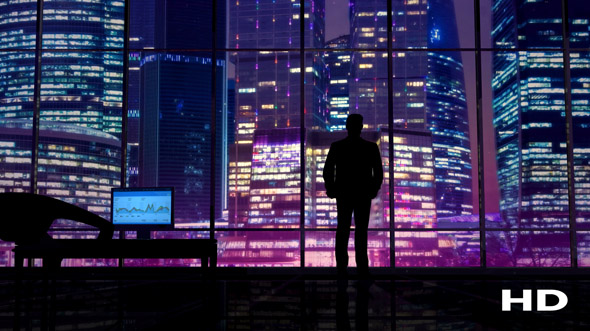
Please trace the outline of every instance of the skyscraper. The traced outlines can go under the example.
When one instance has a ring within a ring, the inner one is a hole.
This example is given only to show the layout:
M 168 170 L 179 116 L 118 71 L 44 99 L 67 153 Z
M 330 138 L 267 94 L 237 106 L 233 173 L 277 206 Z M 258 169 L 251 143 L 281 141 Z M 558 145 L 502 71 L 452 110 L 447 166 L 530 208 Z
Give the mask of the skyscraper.
M 532 227 L 561 228 L 568 227 L 569 220 L 567 172 L 566 118 L 563 53 L 559 51 L 538 51 L 533 48 L 562 48 L 561 2 L 532 2 L 516 0 L 496 1 L 493 7 L 493 41 L 495 47 L 507 50 L 494 52 L 493 103 L 501 213 L 505 227 Z M 588 72 L 588 54 L 575 52 L 571 54 L 571 86 L 573 118 L 576 205 L 583 214 L 587 212 L 589 174 L 587 168 L 590 155 L 588 151 L 589 115 L 587 87 L 590 76 Z M 570 37 L 571 47 L 588 47 L 588 16 L 590 12 L 586 6 L 576 5 L 572 2 L 570 21 L 573 28 Z M 528 49 L 528 51 L 512 51 L 511 48 Z M 579 221 L 585 222 L 585 218 L 578 213 Z
M 321 54 L 317 53 L 305 53 L 305 68 L 300 68 L 300 54 L 297 50 L 300 42 L 299 26 L 300 22 L 300 3 L 284 0 L 261 3 L 249 2 L 230 2 L 230 47 L 238 50 L 231 55 L 230 61 L 235 64 L 236 88 L 235 145 L 230 148 L 229 223 L 239 226 L 245 221 L 250 226 L 265 226 L 247 221 L 246 213 L 249 208 L 246 202 L 259 198 L 248 195 L 253 191 L 246 188 L 253 184 L 249 170 L 250 165 L 254 166 L 252 155 L 256 150 L 255 138 L 257 130 L 266 130 L 300 128 L 304 124 L 307 129 L 317 128 L 325 129 L 327 125 L 326 97 L 324 84 L 325 68 Z M 306 47 L 323 48 L 324 6 L 323 1 L 304 1 L 306 28 L 304 34 Z M 305 69 L 305 106 L 300 105 L 300 71 Z M 293 48 L 293 51 L 238 51 L 244 48 Z M 283 173 L 297 172 L 298 166 L 289 170 L 283 169 L 275 175 L 275 181 L 269 179 L 268 185 L 281 180 Z M 293 196 L 300 194 L 300 184 L 291 187 Z M 289 132 L 288 136 L 299 129 L 273 131 L 273 135 L 282 132 Z M 305 123 L 301 123 L 301 108 L 305 108 Z M 267 224 L 276 224 L 280 219 L 269 219 Z M 291 160 L 296 164 L 300 164 L 301 160 L 299 155 L 299 161 Z M 301 144 L 301 138 L 296 139 Z
M 141 77 L 140 97 L 139 186 L 171 186 L 175 188 L 175 217 L 179 224 L 209 226 L 210 206 L 215 204 L 214 217 L 221 218 L 224 170 L 227 157 L 223 144 L 227 118 L 224 114 L 227 106 L 224 57 L 219 54 L 215 63 L 216 73 L 216 93 L 215 150 L 211 148 L 212 131 L 211 94 L 212 51 L 186 52 L 182 49 L 212 49 L 212 33 L 200 33 L 204 31 L 211 31 L 212 21 L 212 6 L 217 4 L 217 43 L 219 47 L 225 47 L 225 3 L 181 0 L 155 0 L 154 31 L 145 34 L 146 42 L 153 35 L 155 47 L 162 51 L 154 52 L 147 49 L 141 52 L 140 73 Z M 211 201 L 210 192 L 215 189 L 215 201 Z M 215 177 L 215 186 L 211 187 L 211 177 Z M 211 169 L 212 161 L 215 165 L 214 176 Z M 215 152 L 215 160 L 210 158 Z
M 126 182 L 128 187 L 139 187 L 140 130 L 140 65 L 142 57 L 146 55 L 142 50 L 146 50 L 153 49 L 155 45 L 155 17 L 156 13 L 155 0 L 144 0 L 142 1 L 130 1 L 130 14 L 131 18 L 129 24 L 130 34 L 129 43 L 130 52 L 129 54 L 128 89 L 127 140 L 127 161 Z
M 351 65 L 351 51 L 337 51 L 337 49 L 350 48 L 349 35 L 344 35 L 326 42 L 326 48 L 335 49 L 335 51 L 328 51 L 324 53 L 324 61 L 327 68 L 327 75 L 326 79 L 327 91 L 327 109 L 329 112 L 329 131 L 345 130 L 345 125 L 346 119 L 349 113 L 349 87 L 351 75 L 350 73 Z
M 217 207 L 215 217 L 221 216 L 221 172 L 216 170 L 216 202 L 210 201 L 211 165 L 211 109 L 210 105 L 211 93 L 210 79 L 212 69 L 211 58 L 168 54 L 152 54 L 144 57 L 141 64 L 141 95 L 140 184 L 147 187 L 156 186 L 175 188 L 175 218 L 178 224 L 187 223 L 208 225 L 210 204 L 214 202 Z M 216 62 L 217 69 L 217 90 L 223 92 L 223 68 L 226 64 L 222 59 Z M 221 138 L 216 143 L 217 169 L 221 168 Z M 220 119 L 223 102 L 221 93 L 217 93 L 217 112 Z
M 388 123 L 387 104 L 387 53 L 371 51 L 374 47 L 387 48 L 386 5 L 379 1 L 351 1 L 351 47 L 367 49 L 362 52 L 355 52 L 352 57 L 352 76 L 350 88 L 350 111 L 362 114 L 369 128 L 383 129 L 390 125 L 397 129 L 407 129 L 431 132 L 434 157 L 434 169 L 437 217 L 469 214 L 473 212 L 472 200 L 471 157 L 468 120 L 461 55 L 455 51 L 442 52 L 426 51 L 393 51 L 393 123 Z M 422 1 L 401 1 L 393 0 L 393 48 L 459 48 L 453 2 L 440 0 Z
M 38 163 L 38 185 L 42 194 L 55 197 L 83 208 L 106 218 L 110 217 L 110 188 L 120 186 L 121 165 L 120 140 L 111 134 L 85 127 L 60 122 L 42 121 L 40 129 Z M 0 192 L 24 192 L 30 180 L 30 170 L 32 123 L 26 119 L 7 120 L 0 120 L 0 160 L 2 164 L 2 172 L 0 178 Z
M 120 1 L 108 0 L 99 2 L 49 1 L 44 4 L 43 21 L 40 104 L 40 134 L 38 168 L 38 193 L 53 196 L 84 207 L 105 217 L 109 215 L 110 188 L 120 185 L 116 172 L 121 170 L 119 164 L 114 164 L 120 157 L 122 78 L 122 51 L 108 51 L 123 49 L 124 3 Z M 20 1 L 7 3 L 0 7 L 0 49 L 18 49 L 18 51 L 1 52 L 0 59 L 0 118 L 5 128 L 14 128 L 16 145 L 0 147 L 5 155 L 15 152 L 23 156 L 24 150 L 29 150 L 27 161 L 20 161 L 30 167 L 32 132 L 31 126 L 34 109 L 34 92 L 35 52 L 36 30 L 36 1 Z M 27 176 L 23 175 L 16 187 L 2 187 L 6 191 L 29 189 L 22 182 Z M 3 162 L 1 173 L 5 176 L 15 175 L 4 167 L 11 167 L 10 162 Z M 23 148 L 22 141 L 28 141 L 29 147 Z

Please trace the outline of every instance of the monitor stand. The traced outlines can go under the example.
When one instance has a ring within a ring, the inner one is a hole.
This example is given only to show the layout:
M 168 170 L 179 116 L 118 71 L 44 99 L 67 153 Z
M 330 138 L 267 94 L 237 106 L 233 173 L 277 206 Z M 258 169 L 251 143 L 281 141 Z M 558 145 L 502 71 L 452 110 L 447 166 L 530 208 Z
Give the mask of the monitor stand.
M 151 230 L 147 229 L 140 229 L 136 230 L 136 239 L 143 240 L 147 240 L 151 239 Z

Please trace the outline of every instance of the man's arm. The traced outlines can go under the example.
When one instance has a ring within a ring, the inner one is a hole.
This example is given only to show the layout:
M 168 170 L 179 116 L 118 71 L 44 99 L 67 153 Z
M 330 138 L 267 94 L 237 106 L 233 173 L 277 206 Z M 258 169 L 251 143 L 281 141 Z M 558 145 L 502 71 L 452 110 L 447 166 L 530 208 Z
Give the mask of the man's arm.
M 334 186 L 335 180 L 334 176 L 335 162 L 335 153 L 333 143 L 328 153 L 324 166 L 323 173 L 323 177 L 326 190 L 328 197 L 335 198 Z
M 374 145 L 374 150 L 372 158 L 373 178 L 373 185 L 374 183 L 373 192 L 374 192 L 372 198 L 376 197 L 378 192 L 380 189 L 383 182 L 383 170 L 381 157 L 380 153 L 379 148 L 375 143 Z

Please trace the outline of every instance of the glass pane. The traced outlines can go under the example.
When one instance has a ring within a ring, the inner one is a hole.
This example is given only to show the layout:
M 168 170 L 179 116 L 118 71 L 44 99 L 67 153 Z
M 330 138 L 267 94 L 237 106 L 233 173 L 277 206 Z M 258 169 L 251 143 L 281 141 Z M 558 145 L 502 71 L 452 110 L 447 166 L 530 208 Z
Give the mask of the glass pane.
M 477 200 L 478 184 L 477 179 L 477 131 L 474 77 L 475 66 L 473 52 L 394 52 L 393 100 L 394 110 L 393 119 L 395 228 L 431 228 L 440 227 L 471 228 L 479 226 L 473 202 Z
M 250 1 L 230 0 L 229 5 L 229 48 L 235 49 L 291 48 L 296 49 L 300 47 L 300 8 L 301 2 L 297 0 L 289 1 L 262 1 Z M 314 30 L 313 32 L 313 26 L 309 33 L 305 34 L 306 43 L 311 42 Z M 309 10 L 312 6 L 306 0 L 305 9 L 306 15 L 309 15 Z
M 362 114 L 364 124 L 362 136 L 365 140 L 377 143 L 381 154 L 381 158 L 384 174 L 384 180 L 376 198 L 372 200 L 371 215 L 369 227 L 374 228 L 389 228 L 390 220 L 389 163 L 389 137 L 388 132 L 389 122 L 387 100 L 388 89 L 387 84 L 387 53 L 383 52 L 351 52 L 351 69 L 348 81 L 349 100 L 346 100 L 349 105 L 348 110 L 350 114 Z M 331 126 L 335 128 L 341 128 L 346 117 L 338 110 L 335 116 L 331 115 Z M 345 137 L 346 133 L 341 129 L 337 132 L 325 142 L 332 142 Z M 330 86 L 333 83 L 330 77 Z M 334 104 L 338 104 L 337 98 Z
M 319 17 L 314 16 L 315 22 L 308 18 L 307 20 L 311 29 L 312 24 L 317 25 L 321 24 L 323 29 L 325 21 L 325 34 L 322 33 L 322 45 L 325 39 L 325 45 L 319 47 L 333 48 L 330 46 L 335 42 L 340 42 L 339 39 L 346 38 L 346 43 L 342 48 L 370 49 L 387 47 L 387 3 L 383 1 L 344 1 L 340 1 L 332 1 L 326 2 L 325 9 L 325 19 L 317 23 Z M 309 45 L 306 41 L 306 46 L 311 47 L 317 47 L 316 45 Z
M 563 228 L 569 226 L 568 213 L 566 135 L 562 52 L 552 52 L 532 51 L 515 53 L 501 52 L 485 54 L 484 59 L 492 61 L 493 70 L 492 85 L 484 88 L 490 89 L 493 96 L 491 109 L 485 109 L 487 122 L 483 126 L 489 130 L 493 126 L 495 150 L 490 150 L 493 143 L 483 142 L 487 146 L 485 168 L 490 167 L 494 156 L 499 190 L 486 195 L 486 207 L 489 213 L 499 211 L 500 215 L 499 222 L 487 222 L 486 227 L 525 228 L 539 227 L 550 228 Z M 492 175 L 488 169 L 483 172 Z
M 479 232 L 457 231 L 422 231 L 418 232 L 402 231 L 395 231 L 395 267 L 473 267 L 480 266 L 480 245 Z
M 336 267 L 335 256 L 335 245 L 336 231 L 307 231 L 305 235 L 305 267 Z M 390 237 L 388 231 L 368 231 L 368 254 L 370 267 L 390 267 Z M 356 267 L 354 242 L 355 231 L 351 231 L 348 245 L 349 267 Z
M 226 44 L 226 1 L 215 1 L 196 0 L 192 1 L 180 0 L 154 1 L 130 0 L 130 48 L 135 50 L 147 48 L 183 50 L 194 49 L 212 49 L 212 4 L 217 3 L 216 16 L 216 31 L 218 36 L 216 48 L 224 48 Z
M 589 31 L 590 21 L 590 10 L 587 1 L 581 0 L 568 0 L 568 6 L 569 36 L 570 48 L 586 48 L 590 47 L 590 35 Z
M 480 29 L 481 47 L 486 48 L 490 48 L 494 47 L 492 40 L 493 39 L 492 32 L 492 21 L 493 17 L 492 10 L 492 5 L 497 0 L 480 0 L 480 16 L 479 14 L 480 22 Z
M 33 97 L 34 93 L 35 51 L 0 52 L 0 192 L 26 192 L 30 191 L 32 144 L 32 122 L 34 107 Z M 4 3 L 0 8 L 0 49 L 34 49 L 36 38 L 36 12 L 37 4 L 35 0 L 29 1 Z
M 228 108 L 235 107 L 235 112 L 228 112 L 228 131 L 227 136 L 229 148 L 228 191 L 228 226 L 235 228 L 258 228 L 262 227 L 289 228 L 299 227 L 300 223 L 301 147 L 300 73 L 298 53 L 261 51 L 259 52 L 235 52 L 230 55 L 231 65 L 227 75 L 228 86 L 234 86 L 234 97 L 228 97 Z M 309 111 L 304 120 L 310 123 L 314 119 Z M 306 63 L 312 63 L 313 58 L 306 55 Z M 312 76 L 311 70 L 306 76 Z
M 15 244 L 12 242 L 8 242 L 0 241 L 0 267 L 9 267 L 14 266 L 14 253 L 11 251 L 15 248 Z
M 39 139 L 38 182 L 39 194 L 52 196 L 79 206 L 108 219 L 110 211 L 110 188 L 120 186 L 121 146 L 120 138 L 121 127 L 122 75 L 122 52 L 85 52 L 44 52 L 42 60 L 41 98 Z
M 122 49 L 124 45 L 124 1 L 116 0 L 106 0 L 98 2 L 62 1 L 45 1 L 43 8 L 43 38 L 42 43 L 44 49 Z
M 522 232 L 496 231 L 487 231 L 486 236 L 486 244 L 487 266 L 490 267 L 568 267 L 571 265 L 570 254 L 570 246 L 569 233 L 565 232 L 551 231 L 526 231 Z
M 588 139 L 590 132 L 590 52 L 572 52 L 570 55 L 570 66 L 572 107 L 574 175 L 576 216 L 577 226 L 585 228 L 590 227 L 590 140 Z
M 335 227 L 337 214 L 336 205 L 336 200 L 327 197 L 322 175 L 328 151 L 333 142 L 346 138 L 345 123 L 349 113 L 362 113 L 366 128 L 361 132 L 364 139 L 378 144 L 381 153 L 385 179 L 379 194 L 372 204 L 370 228 L 389 228 L 388 159 L 387 108 L 375 104 L 375 98 L 379 97 L 380 102 L 386 102 L 386 77 L 378 80 L 366 78 L 366 84 L 351 85 L 355 75 L 363 73 L 351 71 L 351 59 L 355 56 L 369 58 L 365 64 L 373 64 L 375 56 L 380 57 L 385 53 L 368 52 L 354 55 L 348 51 L 326 51 L 321 55 L 315 54 L 313 72 L 323 72 L 325 79 L 317 78 L 307 79 L 306 89 L 306 112 L 312 114 L 314 121 L 308 124 L 307 128 L 306 149 L 306 227 L 316 228 Z M 353 88 L 356 92 L 357 97 L 356 109 L 350 109 L 350 94 Z M 325 71 L 320 70 L 323 66 L 316 67 L 315 63 L 325 62 Z M 369 88 L 371 96 L 366 95 Z M 375 93 L 378 89 L 380 94 Z
M 37 0 L 26 0 L 24 1 L 13 1 L 5 2 L 0 8 L 0 49 L 35 49 L 36 37 L 36 30 Z
M 578 267 L 590 267 L 590 232 L 585 231 L 583 232 L 577 232 L 577 239 Z
M 129 187 L 174 187 L 175 226 L 183 228 L 190 227 L 209 227 L 211 196 L 211 140 L 212 132 L 211 101 L 212 91 L 211 79 L 212 61 L 209 53 L 178 52 L 174 53 L 156 53 L 149 51 L 136 53 L 139 58 L 130 69 L 130 86 L 128 140 L 129 153 L 127 163 Z M 224 157 L 223 121 L 224 97 L 227 88 L 223 79 L 226 68 L 226 61 L 222 58 L 216 61 L 216 108 L 215 185 L 215 203 L 214 216 L 219 219 L 222 214 L 221 200 Z
M 469 48 L 474 47 L 473 0 L 432 0 L 428 1 L 410 0 L 392 0 L 393 36 L 393 48 L 435 48 L 439 49 L 448 48 Z M 378 29 L 381 33 L 377 39 L 380 47 L 387 47 L 386 19 L 386 7 L 376 12 L 375 25 L 381 23 Z M 359 20 L 357 24 L 354 20 L 351 28 L 353 35 L 357 34 L 361 37 L 365 34 L 363 30 L 374 17 L 368 17 L 368 21 Z M 355 7 L 366 7 L 365 1 L 356 1 Z M 387 5 L 379 1 L 379 6 Z M 457 21 L 457 17 L 462 18 Z
M 393 48 L 448 48 L 473 47 L 474 43 L 473 14 L 473 0 L 442 1 L 392 0 L 393 28 Z M 340 7 L 346 6 L 345 2 L 334 2 L 326 5 L 326 30 L 327 40 L 350 33 L 351 48 L 387 48 L 387 3 L 380 1 L 350 1 L 350 19 L 346 19 L 344 11 Z M 344 31 L 345 25 L 349 21 L 349 31 Z M 456 21 L 457 15 L 466 19 Z
M 31 51 L 25 52 L 7 52 L 0 52 L 0 192 L 30 192 L 32 144 L 32 125 L 33 109 L 35 52 Z M 37 4 L 36 0 L 5 3 L 0 8 L 0 50 L 15 49 L 34 49 L 36 40 L 36 13 Z M 0 242 L 0 267 L 14 266 L 14 243 L 8 242 Z
M 535 48 L 562 48 L 562 15 L 561 0 L 528 1 L 496 0 L 486 0 L 482 2 L 482 8 L 489 8 L 487 4 L 491 1 L 492 29 L 491 34 L 493 48 L 518 48 L 522 49 Z M 482 29 L 483 37 L 487 31 Z
M 300 238 L 299 231 L 217 231 L 215 235 L 218 242 L 218 266 L 237 267 L 300 267 Z
M 34 92 L 33 82 L 34 78 L 34 52 L 0 52 L 0 177 L 0 192 L 29 192 L 31 183 L 32 131 L 32 123 L 34 104 L 33 100 Z

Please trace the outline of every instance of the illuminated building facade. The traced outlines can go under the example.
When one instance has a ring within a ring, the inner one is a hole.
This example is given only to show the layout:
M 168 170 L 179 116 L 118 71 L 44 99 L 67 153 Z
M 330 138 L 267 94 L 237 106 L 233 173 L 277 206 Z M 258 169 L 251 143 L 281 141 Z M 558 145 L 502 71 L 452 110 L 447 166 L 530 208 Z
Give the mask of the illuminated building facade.
M 328 98 L 327 108 L 329 112 L 329 131 L 337 131 L 346 129 L 346 119 L 349 113 L 349 86 L 351 63 L 351 51 L 326 51 L 324 54 L 324 61 L 328 70 L 326 82 L 327 88 L 327 100 Z M 334 49 L 350 48 L 349 35 L 344 35 L 326 42 L 325 48 Z
M 574 169 L 574 176 L 576 219 L 578 226 L 586 228 L 590 227 L 590 141 L 588 137 L 590 133 L 590 52 L 586 51 L 570 52 L 570 63 L 572 110 L 572 122 Z M 580 1 L 570 4 L 570 48 L 590 48 L 590 11 L 587 5 Z
M 306 227 L 318 228 L 337 227 L 337 211 L 336 200 L 332 199 L 327 196 L 323 178 L 323 172 L 324 166 L 330 147 L 331 142 L 346 138 L 346 132 L 311 132 L 306 143 L 306 170 L 309 174 L 306 177 L 306 197 L 309 197 L 306 202 Z
M 301 142 L 299 128 L 282 128 L 284 129 L 255 130 L 251 167 L 252 171 L 250 181 L 248 227 L 299 227 L 300 219 L 300 146 Z
M 469 215 L 473 211 L 471 191 L 471 154 L 469 140 L 469 131 L 462 62 L 460 52 L 396 51 L 393 55 L 393 123 L 388 123 L 396 128 L 431 131 L 434 157 L 434 173 L 436 185 L 436 216 Z M 362 114 L 369 128 L 388 128 L 387 101 L 387 53 L 370 51 L 373 47 L 387 48 L 387 17 L 386 4 L 379 1 L 351 1 L 351 47 L 368 49 L 362 52 L 355 52 L 352 57 L 352 76 L 350 88 L 350 111 Z M 393 0 L 393 48 L 459 48 L 453 2 L 437 0 L 425 1 L 403 1 Z
M 119 135 L 121 131 L 121 113 L 123 65 L 122 52 L 82 52 L 78 51 L 64 52 L 52 52 L 51 49 L 82 49 L 86 50 L 99 49 L 119 49 L 123 47 L 124 13 L 124 2 L 112 0 L 107 1 L 82 3 L 75 1 L 52 1 L 44 4 L 43 21 L 43 47 L 48 50 L 43 52 L 41 91 L 41 120 L 65 122 Z M 76 21 L 84 24 L 71 24 Z
M 436 227 L 436 218 L 434 164 L 434 154 L 432 146 L 432 134 L 427 131 L 417 131 L 398 129 L 394 131 L 394 219 L 396 228 L 431 228 Z
M 320 53 L 305 53 L 305 123 L 301 123 L 301 110 L 300 97 L 301 83 L 300 52 L 294 52 L 299 47 L 300 3 L 284 0 L 261 4 L 251 2 L 230 2 L 230 47 L 237 50 L 230 55 L 230 60 L 235 66 L 235 142 L 229 149 L 229 188 L 228 223 L 241 228 L 243 221 L 249 225 L 266 223 L 269 219 L 256 216 L 250 221 L 250 213 L 264 213 L 259 210 L 253 211 L 250 206 L 260 203 L 251 199 L 262 199 L 261 191 L 274 189 L 275 181 L 257 179 L 256 183 L 252 182 L 255 175 L 247 170 L 251 161 L 252 171 L 262 166 L 256 166 L 257 148 L 254 141 L 258 130 L 265 132 L 258 135 L 262 139 L 272 130 L 273 139 L 289 141 L 296 138 L 300 148 L 300 128 L 303 124 L 309 129 L 325 130 L 328 123 L 328 112 L 326 108 L 325 79 L 325 66 Z M 305 1 L 306 29 L 304 33 L 306 47 L 322 48 L 324 41 L 324 14 L 323 1 Z M 299 194 L 290 193 L 288 199 L 298 199 L 280 205 L 297 205 L 296 211 L 287 206 L 285 211 L 274 210 L 282 219 L 276 218 L 278 222 L 286 222 L 278 227 L 293 222 L 299 225 Z M 296 154 L 298 159 L 291 159 L 292 168 L 281 167 L 280 173 L 299 175 L 300 161 L 299 149 Z M 293 51 L 239 51 L 244 48 L 271 48 L 293 49 Z M 300 190 L 299 179 L 289 179 L 289 190 Z M 281 132 L 287 135 L 283 139 L 275 136 Z M 257 191 L 255 198 L 249 195 Z M 253 146 L 249 152 L 247 146 Z
M 252 170 L 252 144 L 233 144 L 229 146 L 229 153 L 230 155 L 228 180 L 229 190 L 228 223 L 230 227 L 244 227 L 248 224 L 249 206 L 250 181 Z
M 493 102 L 499 184 L 500 188 L 500 208 L 504 227 L 514 228 L 521 227 L 565 228 L 569 226 L 568 203 L 565 90 L 563 69 L 563 53 L 559 51 L 510 51 L 510 48 L 562 48 L 561 2 L 535 2 L 502 0 L 493 7 L 494 20 L 493 41 L 495 46 L 507 50 L 494 52 Z M 590 79 L 590 61 L 587 53 L 577 52 L 571 54 L 571 91 L 572 101 L 576 202 L 578 213 L 578 222 L 585 223 L 589 201 L 590 173 L 587 166 L 590 156 L 588 137 L 590 133 L 590 112 L 588 91 Z M 587 47 L 589 39 L 588 32 L 590 11 L 587 6 L 571 4 L 570 17 L 572 31 L 570 47 Z M 531 29 L 544 32 L 531 35 Z
M 222 266 L 275 267 L 298 267 L 300 264 L 300 238 L 297 232 L 266 231 L 262 232 L 251 231 L 247 232 L 236 232 L 230 231 L 221 233 L 217 238 L 219 255 L 218 265 Z
M 43 51 L 41 91 L 41 120 L 66 122 L 112 133 L 120 133 L 121 120 L 122 52 L 96 52 L 62 51 L 69 49 L 106 49 L 123 47 L 123 2 L 110 0 L 98 3 L 82 3 L 74 1 L 47 2 L 44 7 L 43 24 Z M 4 52 L 0 61 L 0 70 L 4 73 L 0 84 L 1 97 L 6 101 L 0 106 L 0 118 L 33 118 L 33 102 L 34 51 L 29 52 Z M 6 4 L 0 11 L 0 48 L 23 49 L 34 49 L 36 37 L 36 1 L 23 1 Z M 75 21 L 85 24 L 71 24 Z
M 299 102 L 300 90 L 300 56 L 299 52 L 283 51 L 277 52 L 273 51 L 239 52 L 240 49 L 256 48 L 260 49 L 269 48 L 298 49 L 300 42 L 299 26 L 300 22 L 300 3 L 287 0 L 280 0 L 262 5 L 252 2 L 230 2 L 230 47 L 239 51 L 233 53 L 230 60 L 235 64 L 236 86 L 236 101 L 237 109 L 236 120 L 237 130 L 236 139 L 238 143 L 247 143 L 252 140 L 254 129 L 265 129 L 299 127 L 304 124 L 306 128 L 325 129 L 327 122 L 327 115 L 324 84 L 325 68 L 321 54 L 305 53 L 305 81 L 306 110 L 305 123 L 301 122 L 301 106 Z M 309 22 L 304 33 L 305 47 L 320 48 L 324 46 L 324 9 L 323 1 L 305 1 L 305 19 Z
M 131 1 L 130 65 L 123 69 L 123 1 L 46 1 L 42 55 L 40 143 L 32 147 L 32 131 L 35 55 L 36 1 L 18 0 L 0 5 L 0 156 L 0 186 L 7 191 L 28 191 L 31 183 L 31 150 L 39 150 L 39 193 L 57 196 L 108 217 L 108 188 L 120 185 L 120 148 L 127 147 L 127 185 L 142 186 L 141 173 L 175 177 L 175 182 L 145 184 L 191 188 L 200 187 L 201 193 L 177 204 L 181 225 L 209 226 L 209 206 L 215 206 L 215 234 L 219 240 L 221 266 L 333 266 L 335 206 L 325 195 L 320 175 L 330 142 L 340 138 L 327 132 L 343 131 L 343 118 L 350 112 L 363 114 L 371 140 L 379 142 L 387 180 L 372 208 L 369 238 L 371 266 L 479 266 L 480 245 L 485 245 L 484 266 L 590 266 L 589 211 L 590 207 L 589 118 L 590 63 L 587 4 L 570 0 L 568 47 L 561 36 L 560 1 L 493 0 L 493 49 L 481 48 L 484 63 L 479 67 L 486 73 L 486 55 L 493 59 L 494 129 L 483 119 L 484 130 L 495 131 L 501 211 L 480 224 L 472 208 L 469 140 L 461 59 L 457 49 L 470 56 L 478 53 L 457 43 L 453 2 L 438 0 L 394 0 L 392 13 L 387 12 L 387 1 L 352 1 L 350 42 L 341 37 L 324 44 L 324 1 L 231 1 L 229 19 L 218 19 L 217 35 L 224 39 L 228 28 L 230 44 L 219 38 L 217 59 L 233 62 L 214 76 L 199 59 L 212 59 L 211 3 L 226 4 L 222 1 L 157 0 Z M 566 113 L 569 109 L 567 95 L 571 95 L 574 205 L 568 205 Z M 121 147 L 122 72 L 130 71 L 126 145 Z M 393 77 L 387 77 L 387 14 L 393 15 Z M 216 178 L 205 172 L 211 170 L 211 147 L 211 124 L 215 126 L 221 146 L 215 146 Z M 167 72 L 145 86 L 143 102 L 139 79 L 166 67 Z M 211 118 L 211 87 L 219 93 L 218 106 L 215 122 Z M 218 85 L 235 78 L 235 108 L 231 106 L 231 88 Z M 191 160 L 153 155 L 174 149 Z M 389 160 L 394 163 L 392 191 L 388 192 Z M 304 18 L 305 48 L 300 49 L 300 21 Z M 171 129 L 171 115 L 188 126 Z M 282 144 L 269 143 L 280 130 L 284 136 Z M 393 87 L 393 103 L 387 104 L 388 81 Z M 165 171 L 155 160 L 174 161 Z M 336 63 L 344 67 L 348 56 L 350 68 L 338 73 Z M 570 211 L 575 213 L 578 229 L 571 227 Z M 198 111 L 184 111 L 199 98 Z M 188 239 L 190 231 L 176 231 L 174 235 Z M 173 265 L 167 261 L 152 261 L 144 265 Z M 343 47 L 356 49 L 339 59 Z M 564 73 L 564 50 L 571 69 Z M 193 261 L 177 261 L 175 265 L 196 265 Z M 396 255 L 390 257 L 390 244 L 395 244 Z M 481 141 L 485 154 L 491 141 Z M 226 143 L 231 162 L 224 159 Z M 388 107 L 393 108 L 393 121 L 388 117 Z M 11 259 L 6 252 L 0 265 Z M 476 27 L 475 36 L 486 31 Z M 306 68 L 299 68 L 303 56 Z M 209 230 L 198 235 L 208 238 Z
M 122 52 L 107 50 L 123 48 L 124 2 L 108 0 L 99 2 L 49 1 L 44 3 L 40 101 L 40 133 L 38 168 L 38 193 L 56 197 L 87 209 L 109 219 L 110 188 L 120 186 L 120 152 L 122 77 Z M 31 166 L 32 130 L 36 28 L 36 0 L 5 3 L 0 9 L 0 49 L 20 49 L 20 51 L 2 52 L 0 60 L 0 118 L 3 122 L 2 136 L 7 140 L 9 132 L 13 134 L 12 142 L 0 148 L 5 156 L 16 153 L 19 157 L 11 159 L 21 165 L 6 161 L 0 166 L 4 179 L 12 176 L 3 186 L 3 191 L 29 191 Z M 13 185 L 5 185 L 12 180 Z
M 118 138 L 110 134 L 94 129 L 57 122 L 43 121 L 40 129 L 38 169 L 38 186 L 39 194 L 55 197 L 81 207 L 108 219 L 110 215 L 110 188 L 120 186 L 121 163 L 120 142 Z M 26 191 L 25 187 L 30 179 L 30 169 L 32 125 L 30 121 L 19 119 L 15 120 L 1 120 L 0 125 L 0 156 L 3 166 L 3 171 L 0 183 L 0 191 Z
M 188 224 L 208 226 L 210 210 L 211 168 L 211 88 L 209 79 L 212 67 L 211 58 L 168 54 L 156 54 L 143 57 L 141 65 L 141 109 L 140 170 L 139 182 L 142 187 L 175 187 L 175 218 L 178 224 Z M 216 171 L 215 218 L 221 217 L 221 171 Z M 216 158 L 217 164 L 222 165 L 222 121 L 217 121 Z M 223 77 L 225 62 L 217 59 L 217 90 L 221 92 L 224 86 Z M 217 93 L 217 115 L 220 120 L 223 106 L 222 93 Z

